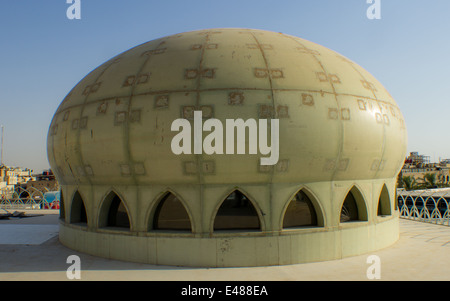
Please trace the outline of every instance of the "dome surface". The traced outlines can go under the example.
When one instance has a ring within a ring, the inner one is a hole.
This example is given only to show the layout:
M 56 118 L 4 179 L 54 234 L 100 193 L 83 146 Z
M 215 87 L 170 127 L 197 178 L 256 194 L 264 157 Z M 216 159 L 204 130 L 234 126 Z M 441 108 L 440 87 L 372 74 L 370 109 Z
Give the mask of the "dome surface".
M 403 117 L 396 103 L 382 85 L 371 75 L 355 63 L 335 52 L 303 39 L 284 34 L 258 30 L 234 29 L 216 29 L 188 32 L 154 40 L 131 49 L 102 64 L 77 84 L 60 105 L 51 124 L 48 143 L 49 160 L 63 183 L 133 183 L 150 184 L 172 182 L 180 183 L 283 182 L 300 182 L 394 177 L 402 165 L 406 146 L 406 132 Z M 171 151 L 171 142 L 177 132 L 171 130 L 171 123 L 178 118 L 193 120 L 194 110 L 202 111 L 203 119 L 216 118 L 225 123 L 225 119 L 279 119 L 279 159 L 276 166 L 260 166 L 260 154 L 188 154 L 176 155 Z

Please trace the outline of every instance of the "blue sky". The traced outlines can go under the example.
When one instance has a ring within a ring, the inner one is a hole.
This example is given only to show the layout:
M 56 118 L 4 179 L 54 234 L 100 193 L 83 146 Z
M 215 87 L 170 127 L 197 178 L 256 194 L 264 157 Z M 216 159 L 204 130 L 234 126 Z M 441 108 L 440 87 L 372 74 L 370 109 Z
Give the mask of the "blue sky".
M 0 124 L 5 127 L 4 146 L 4 161 L 6 165 L 26 167 L 39 172 L 49 167 L 46 151 L 46 137 L 51 118 L 64 97 L 86 74 L 114 56 L 137 45 L 163 36 L 192 30 L 210 28 L 237 27 L 269 30 L 294 35 L 317 43 L 336 51 L 353 60 L 371 73 L 387 88 L 398 104 L 405 117 L 408 131 L 408 151 L 417 151 L 430 156 L 432 161 L 450 157 L 450 93 L 450 0 L 381 0 L 381 20 L 368 20 L 366 10 L 370 5 L 364 0 L 183 0 L 81 0 L 81 20 L 69 20 L 66 16 L 68 5 L 65 0 L 1 0 L 0 5 Z

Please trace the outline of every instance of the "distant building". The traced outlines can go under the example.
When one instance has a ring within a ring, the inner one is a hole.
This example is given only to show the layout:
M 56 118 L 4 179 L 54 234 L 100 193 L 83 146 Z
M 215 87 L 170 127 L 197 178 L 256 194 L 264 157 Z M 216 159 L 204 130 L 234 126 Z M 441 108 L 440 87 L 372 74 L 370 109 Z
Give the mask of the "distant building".
M 420 156 L 418 152 L 410 152 L 410 155 L 406 158 L 405 162 L 405 166 L 407 163 L 408 165 L 417 167 L 431 163 L 430 162 L 430 158 L 429 156 L 421 155 Z
M 9 167 L 4 165 L 0 165 L 0 198 L 8 198 L 12 196 L 17 186 L 26 185 L 27 182 L 32 181 L 36 179 L 32 174 L 32 170 L 26 168 L 22 169 L 17 167 Z
M 419 187 L 427 184 L 426 175 L 427 174 L 433 175 L 434 174 L 436 187 L 450 185 L 450 159 L 443 160 L 438 163 L 430 163 L 429 156 L 419 155 L 418 152 L 411 152 L 407 158 L 399 176 L 401 180 L 405 177 L 410 177 L 413 182 Z
M 30 193 L 23 190 L 29 191 L 30 188 L 34 188 L 42 192 L 53 191 L 59 190 L 59 185 L 52 171 L 48 169 L 40 174 L 32 174 L 33 170 L 14 167 L 9 167 L 4 165 L 0 165 L 0 198 L 12 198 L 15 191 L 21 197 L 28 197 Z
M 55 191 L 59 190 L 59 185 L 52 171 L 50 170 L 46 170 L 48 171 L 45 171 L 41 174 L 34 175 L 35 179 L 27 182 L 26 185 L 26 189 L 28 190 L 33 187 L 34 188 L 40 191 L 44 192 L 51 191 Z

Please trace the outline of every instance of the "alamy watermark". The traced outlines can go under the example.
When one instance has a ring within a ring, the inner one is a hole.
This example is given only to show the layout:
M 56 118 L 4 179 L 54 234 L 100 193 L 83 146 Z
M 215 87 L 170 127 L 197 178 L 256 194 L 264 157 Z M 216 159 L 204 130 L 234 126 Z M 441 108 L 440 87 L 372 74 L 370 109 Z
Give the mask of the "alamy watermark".
M 377 20 L 381 19 L 381 0 L 366 0 L 366 1 L 367 4 L 371 4 L 368 8 L 366 12 L 366 15 L 368 19 L 372 20 L 377 19 Z
M 75 20 L 80 20 L 81 18 L 81 0 L 66 0 L 66 3 L 71 5 L 67 8 L 66 13 L 66 15 L 68 19 L 72 20 L 77 19 Z M 381 19 L 381 0 L 366 0 L 367 5 L 368 4 L 372 4 L 367 8 L 366 14 L 367 18 L 371 20 L 377 19 Z
M 191 123 L 186 119 L 181 118 L 174 120 L 171 126 L 171 131 L 180 131 L 173 138 L 171 142 L 171 149 L 173 153 L 177 155 L 184 154 L 235 154 L 235 142 L 236 140 L 236 154 L 246 154 L 246 133 L 248 128 L 248 154 L 257 154 L 259 149 L 259 153 L 263 155 L 270 155 L 267 157 L 261 157 L 260 162 L 261 165 L 273 165 L 277 164 L 279 157 L 279 119 L 270 119 L 270 147 L 268 144 L 268 119 L 260 119 L 258 122 L 254 119 L 250 118 L 245 121 L 242 119 L 226 119 L 225 128 L 221 120 L 213 118 L 208 119 L 203 122 L 202 111 L 194 111 L 193 131 L 191 128 Z M 210 132 L 203 140 L 203 131 Z M 225 131 L 225 147 L 224 144 L 224 129 Z M 192 145 L 192 131 L 193 133 L 193 148 Z M 235 133 L 237 134 L 235 139 Z
M 81 0 L 66 0 L 66 4 L 72 4 L 67 8 L 66 15 L 69 20 L 73 20 L 75 19 L 80 20 L 81 18 Z
M 66 262 L 68 264 L 72 264 L 67 268 L 66 272 L 66 275 L 69 280 L 80 279 L 81 279 L 81 260 L 79 256 L 75 255 L 70 255 L 69 257 L 68 255 Z
M 371 264 L 368 268 L 366 272 L 366 275 L 369 280 L 373 280 L 377 279 L 377 280 L 381 279 L 381 261 L 379 256 L 375 255 L 371 255 L 367 257 L 366 262 L 367 264 Z

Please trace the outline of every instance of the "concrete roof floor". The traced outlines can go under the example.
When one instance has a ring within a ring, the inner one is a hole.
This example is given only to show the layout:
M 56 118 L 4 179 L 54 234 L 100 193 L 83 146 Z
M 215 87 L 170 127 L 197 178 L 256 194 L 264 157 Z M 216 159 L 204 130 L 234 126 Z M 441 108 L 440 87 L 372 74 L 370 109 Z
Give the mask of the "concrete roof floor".
M 59 210 L 17 210 L 32 214 L 43 214 L 39 216 L 24 218 L 11 218 L 7 220 L 0 220 L 0 281 L 18 281 L 39 280 L 60 281 L 67 280 L 66 271 L 70 264 L 66 263 L 67 257 L 71 255 L 78 255 L 81 260 L 81 280 L 94 281 L 204 281 L 323 281 L 377 281 L 368 279 L 367 271 L 373 264 L 366 261 L 369 255 L 377 255 L 380 259 L 380 281 L 421 281 L 450 280 L 450 227 L 400 219 L 400 238 L 393 246 L 368 254 L 330 261 L 282 266 L 239 268 L 199 268 L 164 266 L 134 263 L 106 259 L 74 251 L 61 245 L 58 239 L 58 224 Z

